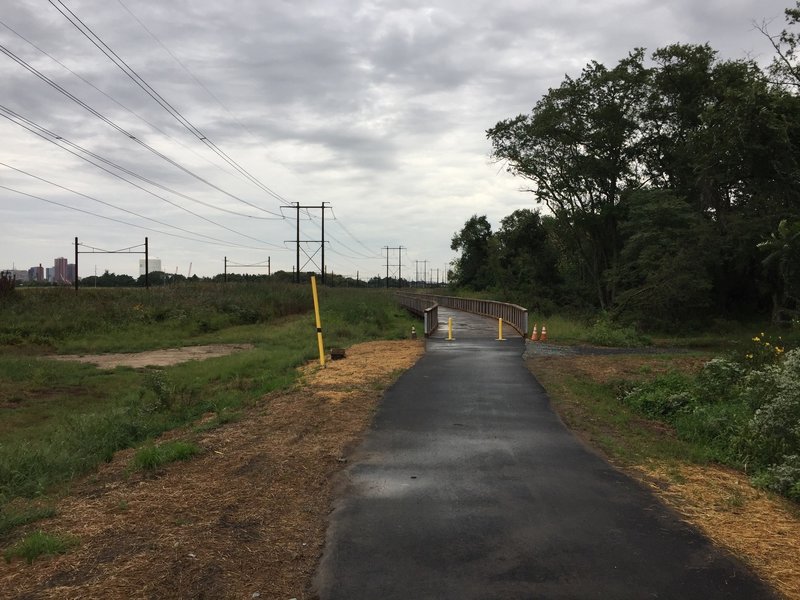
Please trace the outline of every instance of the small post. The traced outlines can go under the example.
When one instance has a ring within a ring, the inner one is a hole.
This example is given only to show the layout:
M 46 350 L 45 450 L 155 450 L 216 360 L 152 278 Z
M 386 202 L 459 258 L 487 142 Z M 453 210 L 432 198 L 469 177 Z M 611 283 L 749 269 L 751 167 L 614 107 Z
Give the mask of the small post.
M 506 341 L 506 340 L 503 336 L 503 319 L 499 317 L 498 322 L 498 336 L 497 341 Z
M 323 368 L 325 365 L 325 357 L 322 330 L 319 307 L 319 303 L 315 275 L 311 275 L 312 292 L 314 304 L 317 336 L 318 345 L 320 360 L 320 364 Z
M 455 339 L 453 338 L 452 333 L 452 317 L 448 317 L 448 334 L 447 341 L 451 341 Z

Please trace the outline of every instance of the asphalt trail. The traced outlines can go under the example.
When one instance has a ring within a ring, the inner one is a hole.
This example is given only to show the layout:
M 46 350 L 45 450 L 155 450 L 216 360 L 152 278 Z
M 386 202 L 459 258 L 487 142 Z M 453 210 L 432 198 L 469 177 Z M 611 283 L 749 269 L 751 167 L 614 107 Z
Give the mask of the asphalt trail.
M 331 515 L 325 551 L 314 582 L 321 600 L 400 599 L 721 599 L 767 599 L 776 597 L 738 561 L 718 549 L 656 500 L 644 487 L 616 470 L 581 444 L 551 411 L 545 392 L 522 364 L 523 340 L 496 341 L 496 324 L 455 313 L 454 341 L 443 341 L 444 330 L 428 342 L 427 354 L 387 392 L 371 429 L 346 470 L 347 484 Z

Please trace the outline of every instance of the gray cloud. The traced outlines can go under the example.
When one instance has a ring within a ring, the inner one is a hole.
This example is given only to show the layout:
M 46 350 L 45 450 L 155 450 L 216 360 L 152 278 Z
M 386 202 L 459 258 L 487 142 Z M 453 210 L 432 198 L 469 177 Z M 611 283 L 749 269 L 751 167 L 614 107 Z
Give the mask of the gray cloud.
M 116 2 L 73 0 L 68 5 L 205 135 L 286 199 L 306 203 L 331 202 L 346 229 L 378 254 L 380 246 L 402 244 L 409 248 L 408 261 L 426 259 L 442 268 L 451 255 L 449 239 L 472 213 L 485 214 L 494 222 L 518 207 L 534 205 L 530 196 L 516 191 L 523 185 L 487 161 L 489 147 L 483 132 L 500 120 L 530 110 L 542 94 L 593 59 L 612 64 L 637 45 L 653 49 L 672 42 L 710 43 L 725 58 L 755 57 L 766 62 L 770 50 L 751 22 L 778 16 L 775 29 L 782 27 L 783 0 L 690 1 L 616 0 L 581 2 L 442 0 L 435 2 L 364 0 L 294 2 L 237 0 L 231 2 L 124 0 L 127 7 L 191 70 L 191 76 Z M 129 131 L 226 190 L 273 211 L 280 202 L 241 179 L 140 90 L 48 4 L 20 0 L 5 9 L 2 20 L 171 137 L 165 137 L 0 27 L 0 41 Z M 217 192 L 146 152 L 0 55 L 3 103 L 81 145 L 216 206 L 249 212 L 249 207 Z M 251 241 L 177 210 L 98 171 L 1 119 L 3 161 L 201 233 L 250 245 Z M 0 190 L 0 216 L 13 226 L 0 242 L 0 267 L 49 263 L 54 255 L 66 255 L 73 235 L 94 237 L 109 245 L 146 234 Z M 195 273 L 218 273 L 222 254 L 233 250 L 151 234 L 167 269 L 194 263 Z M 293 237 L 293 223 L 253 221 L 179 201 L 241 234 L 279 243 Z M 363 247 L 332 223 L 330 232 L 344 245 L 331 244 L 331 264 L 337 272 L 381 273 L 381 259 L 353 259 Z M 0 167 L 0 180 L 24 190 L 111 217 L 116 213 L 40 183 L 34 184 Z M 291 269 L 292 251 L 275 252 L 274 265 Z M 303 223 L 306 235 L 314 235 L 314 223 Z M 117 261 L 111 270 L 134 272 Z M 194 81 L 195 76 L 213 95 Z

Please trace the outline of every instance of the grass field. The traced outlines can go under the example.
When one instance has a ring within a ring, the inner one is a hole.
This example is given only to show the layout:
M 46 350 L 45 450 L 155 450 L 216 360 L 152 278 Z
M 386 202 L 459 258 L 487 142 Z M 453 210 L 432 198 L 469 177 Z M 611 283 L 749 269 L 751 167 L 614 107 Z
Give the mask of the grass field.
M 0 524 L 31 520 L 11 507 L 15 498 L 34 498 L 53 493 L 74 477 L 90 471 L 121 448 L 145 445 L 138 469 L 166 460 L 151 442 L 160 434 L 204 417 L 205 429 L 236 418 L 237 411 L 273 390 L 288 387 L 295 381 L 295 367 L 318 354 L 310 286 L 257 283 L 216 284 L 201 283 L 154 289 L 84 289 L 80 290 L 48 289 L 17 290 L 12 297 L 1 299 L 3 319 L 0 323 Z M 382 290 L 320 289 L 325 347 L 344 346 L 370 339 L 405 338 L 415 321 Z M 160 368 L 102 370 L 92 365 L 54 360 L 53 355 L 69 353 L 131 352 L 212 343 L 252 343 L 253 349 L 226 356 Z

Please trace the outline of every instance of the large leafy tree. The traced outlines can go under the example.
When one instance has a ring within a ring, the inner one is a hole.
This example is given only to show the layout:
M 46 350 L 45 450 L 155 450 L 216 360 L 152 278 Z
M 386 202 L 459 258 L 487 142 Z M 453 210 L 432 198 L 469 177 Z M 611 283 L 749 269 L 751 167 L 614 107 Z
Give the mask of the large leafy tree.
M 561 279 L 558 269 L 558 254 L 552 242 L 550 231 L 539 213 L 529 209 L 519 209 L 502 219 L 499 229 L 492 238 L 490 245 L 490 264 L 495 283 L 502 291 L 505 297 L 524 299 L 529 304 L 538 304 L 555 299 Z
M 461 231 L 454 235 L 451 242 L 451 249 L 461 254 L 454 262 L 450 280 L 458 285 L 476 289 L 484 289 L 492 285 L 493 280 L 489 265 L 489 248 L 492 235 L 491 226 L 485 216 L 473 215 L 465 224 Z
M 649 72 L 643 65 L 643 51 L 636 50 L 610 70 L 598 62 L 591 62 L 576 79 L 567 77 L 560 87 L 551 90 L 536 104 L 531 113 L 500 122 L 486 132 L 492 144 L 494 158 L 505 163 L 509 171 L 530 180 L 537 201 L 547 206 L 556 218 L 569 223 L 569 248 L 583 258 L 581 262 L 601 307 L 608 307 L 614 300 L 614 286 L 603 274 L 615 264 L 620 247 L 617 228 L 617 208 L 623 191 L 642 184 L 640 170 L 639 125 Z

